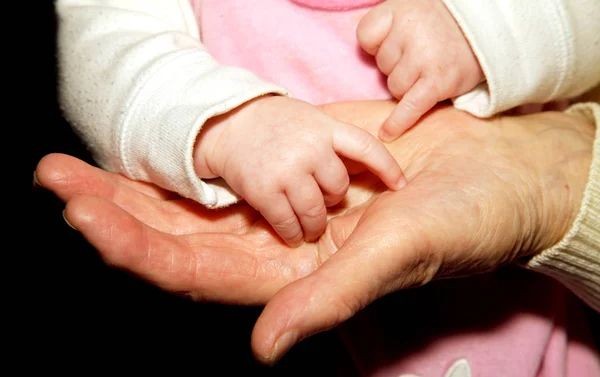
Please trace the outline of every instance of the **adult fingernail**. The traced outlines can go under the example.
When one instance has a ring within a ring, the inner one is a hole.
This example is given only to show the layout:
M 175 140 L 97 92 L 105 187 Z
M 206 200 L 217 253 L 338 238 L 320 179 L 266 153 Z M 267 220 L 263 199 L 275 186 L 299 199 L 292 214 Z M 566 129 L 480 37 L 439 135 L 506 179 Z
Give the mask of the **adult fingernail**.
M 33 173 L 33 187 L 43 187 L 39 182 L 38 178 L 37 180 L 37 175 L 35 170 Z
M 298 336 L 297 332 L 293 331 L 289 331 L 280 336 L 279 338 L 275 343 L 273 348 L 273 352 L 269 358 L 269 362 L 271 365 L 276 363 L 293 345 L 297 342 Z
M 68 225 L 73 229 L 77 231 L 79 230 L 73 226 L 68 220 L 65 214 L 65 213 L 64 209 L 62 212 L 62 216 L 64 220 L 67 224 Z

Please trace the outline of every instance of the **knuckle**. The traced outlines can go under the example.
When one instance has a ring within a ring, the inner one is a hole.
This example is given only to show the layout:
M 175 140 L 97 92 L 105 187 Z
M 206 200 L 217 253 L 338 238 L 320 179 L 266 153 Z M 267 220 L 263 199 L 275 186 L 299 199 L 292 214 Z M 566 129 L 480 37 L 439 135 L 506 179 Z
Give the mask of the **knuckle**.
M 374 143 L 373 142 L 373 141 L 370 134 L 363 134 L 363 136 L 356 139 L 357 147 L 357 149 L 360 153 L 363 158 L 363 159 L 368 157 L 369 156 L 374 153 L 375 149 L 375 145 L 379 145 Z
M 378 69 L 384 74 L 389 76 L 397 65 L 401 57 L 402 53 L 401 49 L 398 42 L 394 40 L 390 40 L 388 36 L 382 44 L 376 54 L 375 59 Z
M 406 94 L 407 90 L 406 85 L 403 79 L 393 73 L 388 77 L 387 82 L 388 89 L 393 96 L 397 98 L 401 98 Z
M 329 191 L 331 195 L 338 196 L 344 196 L 347 192 L 349 187 L 350 181 L 348 174 L 343 174 L 335 183 L 335 184 Z
M 431 98 L 439 98 L 442 91 L 438 80 L 432 80 L 428 79 L 423 82 L 423 90 L 419 91 L 415 96 L 415 100 L 422 103 Z
M 238 194 L 244 197 L 250 204 L 267 203 L 269 202 L 269 193 L 273 192 L 275 183 L 269 179 L 259 179 L 255 180 L 251 179 L 243 179 L 239 184 L 239 190 Z
M 296 145 L 290 145 L 287 152 L 283 152 L 280 158 L 280 162 L 278 171 L 279 175 L 287 176 L 290 178 L 297 176 L 298 172 L 303 171 L 312 167 L 322 158 L 325 152 L 325 146 L 326 144 L 322 135 L 318 135 L 306 134 L 298 140 Z
M 392 23 L 393 15 L 389 10 L 381 7 L 374 7 L 362 17 L 357 26 L 356 31 L 356 36 L 359 43 L 369 54 L 374 54 L 384 38 L 387 35 Z
M 336 216 L 329 221 L 326 231 L 326 235 L 331 241 L 331 245 L 333 245 L 334 251 L 339 250 L 344 244 L 350 235 L 352 230 L 348 228 L 347 218 L 340 216 Z
M 296 225 L 297 221 L 295 214 L 287 211 L 284 212 L 282 211 L 280 212 L 275 212 L 270 216 L 269 221 L 273 227 L 279 230 L 285 230 L 290 229 Z
M 371 47 L 371 40 L 369 32 L 369 25 L 367 17 L 369 15 L 366 15 L 366 16 L 362 18 L 357 27 L 356 32 L 356 36 L 359 43 L 363 48 L 366 48 Z
M 323 217 L 326 213 L 326 208 L 324 203 L 321 199 L 320 201 L 315 203 L 307 208 L 306 209 L 302 214 L 302 216 L 311 219 L 317 219 Z
M 298 230 L 298 231 L 291 234 L 288 234 L 284 236 L 285 239 L 289 241 L 290 244 L 295 244 L 299 243 L 303 241 L 303 234 L 301 230 Z
M 346 320 L 351 317 L 367 305 L 361 298 L 350 295 L 347 296 L 341 297 L 337 300 L 333 302 L 333 306 L 335 307 L 338 317 L 336 320 L 338 323 Z
M 431 102 L 438 98 L 437 95 L 437 89 L 434 84 L 430 84 L 422 84 L 423 86 L 417 90 L 413 90 L 409 95 L 405 96 L 402 100 L 402 105 L 409 111 L 419 113 L 425 112 L 429 107 Z
M 433 72 L 431 76 L 437 79 L 428 80 L 428 84 L 430 85 L 430 89 L 434 90 L 436 94 L 440 95 L 444 95 L 448 93 L 448 97 L 453 90 L 453 89 L 458 87 L 467 81 L 461 74 L 460 70 L 453 65 L 445 64 L 439 64 L 437 70 Z
M 376 45 L 377 41 L 375 40 L 375 36 L 373 32 L 377 18 L 376 18 L 373 9 L 366 14 L 362 17 L 357 26 L 356 31 L 356 35 L 359 42 L 361 46 L 366 47 L 371 47 Z
M 325 195 L 324 199 L 327 207 L 331 207 L 336 205 L 340 203 L 344 197 L 344 195 L 337 195 L 327 194 L 329 195 Z
M 401 103 L 403 108 L 407 111 L 412 113 L 415 112 L 419 112 L 421 107 L 423 107 L 420 102 L 422 101 L 418 98 L 414 96 L 407 96 L 402 99 Z
M 388 75 L 391 73 L 392 69 L 395 64 L 389 54 L 381 50 L 377 54 L 375 60 L 376 60 L 376 64 L 378 68 L 383 74 Z
M 269 222 L 275 231 L 279 234 L 284 238 L 291 241 L 297 241 L 303 238 L 302 230 L 299 225 L 296 216 L 293 214 L 283 214 L 269 219 Z

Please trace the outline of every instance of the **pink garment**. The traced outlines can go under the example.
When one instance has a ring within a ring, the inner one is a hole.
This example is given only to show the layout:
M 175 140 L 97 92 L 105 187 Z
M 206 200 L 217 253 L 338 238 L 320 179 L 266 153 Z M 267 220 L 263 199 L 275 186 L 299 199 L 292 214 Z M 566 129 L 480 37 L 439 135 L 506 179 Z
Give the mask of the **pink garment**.
M 562 286 L 551 279 L 531 272 L 510 268 L 496 273 L 462 279 L 435 282 L 421 288 L 401 292 L 376 302 L 339 328 L 361 376 L 397 376 L 403 374 L 413 374 L 423 377 L 443 377 L 457 360 L 466 359 L 473 377 L 600 377 L 600 363 L 581 304 Z M 259 8 L 254 0 L 191 0 L 200 22 L 203 44 L 223 64 L 243 66 L 263 78 L 285 87 L 293 96 L 315 104 L 338 101 L 384 99 L 391 98 L 386 88 L 385 78 L 377 69 L 372 58 L 361 51 L 355 36 L 355 29 L 360 19 L 377 0 L 261 0 Z
M 396 376 L 409 373 L 424 377 L 443 377 L 455 362 L 462 359 L 467 361 L 473 377 L 595 377 L 600 375 L 600 365 L 597 352 L 592 344 L 591 333 L 582 305 L 567 289 L 550 278 L 514 267 L 501 270 L 495 273 L 454 280 L 437 281 L 420 288 L 396 293 L 372 305 L 340 328 L 341 332 L 361 376 Z
M 325 10 L 347 10 L 376 5 L 383 0 L 353 0 L 355 1 L 347 0 L 291 0 L 296 3 L 310 8 Z
M 288 0 L 260 0 L 260 7 L 250 0 L 232 1 L 204 0 L 201 11 L 201 29 L 203 44 L 220 63 L 245 67 L 262 78 L 282 86 L 290 91 L 293 96 L 315 104 L 346 100 L 391 99 L 386 86 L 386 79 L 373 63 L 373 58 L 361 50 L 356 38 L 355 27 L 368 8 L 359 8 L 347 11 L 316 10 Z M 357 6 L 366 2 L 359 0 L 349 2 Z M 330 2 L 339 4 L 339 0 Z

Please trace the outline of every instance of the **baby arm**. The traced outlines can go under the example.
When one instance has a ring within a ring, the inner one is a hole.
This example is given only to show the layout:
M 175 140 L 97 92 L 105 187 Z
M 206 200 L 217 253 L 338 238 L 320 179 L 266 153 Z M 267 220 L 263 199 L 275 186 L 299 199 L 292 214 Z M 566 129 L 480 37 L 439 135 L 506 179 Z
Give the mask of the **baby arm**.
M 387 151 L 374 137 L 358 128 L 335 121 L 305 103 L 281 96 L 264 96 L 268 94 L 287 94 L 282 88 L 261 80 L 250 72 L 241 68 L 221 65 L 207 52 L 199 39 L 198 27 L 188 1 L 102 0 L 60 0 L 56 3 L 59 20 L 58 48 L 60 79 L 60 101 L 65 115 L 92 152 L 97 163 L 105 169 L 122 173 L 133 179 L 151 182 L 213 208 L 226 206 L 238 201 L 241 196 L 262 212 L 283 238 L 291 244 L 318 237 L 326 225 L 325 206 L 338 203 L 347 188 L 348 174 L 338 155 L 362 163 L 383 179 L 388 186 L 395 189 L 402 177 L 400 168 Z
M 260 79 L 252 73 L 241 68 L 221 65 L 205 49 L 199 38 L 199 29 L 188 0 L 151 1 L 145 0 L 57 0 L 56 5 L 58 20 L 57 54 L 59 75 L 59 101 L 65 117 L 90 150 L 97 164 L 107 170 L 122 173 L 130 178 L 153 183 L 210 207 L 226 206 L 239 200 L 235 192 L 214 181 L 202 181 L 195 173 L 193 163 L 194 142 L 206 120 L 230 110 L 254 98 L 270 93 L 286 94 L 283 88 Z
M 323 232 L 327 222 L 327 207 L 338 204 L 345 195 L 349 185 L 348 172 L 341 157 L 361 163 L 379 177 L 392 190 L 402 188 L 406 183 L 399 165 L 382 143 L 369 133 L 360 128 L 336 120 L 326 115 L 308 103 L 286 97 L 276 96 L 266 96 L 251 101 L 224 115 L 210 120 L 205 126 L 196 143 L 194 155 L 196 173 L 202 178 L 223 177 L 229 186 L 263 215 L 273 228 L 289 245 L 297 246 L 304 240 L 316 240 Z
M 399 105 L 382 127 L 383 138 L 392 139 L 397 137 L 438 101 L 452 99 L 455 107 L 480 117 L 486 117 L 526 104 L 541 104 L 573 97 L 585 92 L 600 82 L 600 2 L 589 0 L 531 2 L 516 0 L 433 0 L 421 1 L 389 0 L 370 10 L 360 23 L 357 32 L 360 43 L 366 51 L 375 55 L 379 68 L 385 73 L 389 71 L 388 83 L 392 94 L 400 99 Z

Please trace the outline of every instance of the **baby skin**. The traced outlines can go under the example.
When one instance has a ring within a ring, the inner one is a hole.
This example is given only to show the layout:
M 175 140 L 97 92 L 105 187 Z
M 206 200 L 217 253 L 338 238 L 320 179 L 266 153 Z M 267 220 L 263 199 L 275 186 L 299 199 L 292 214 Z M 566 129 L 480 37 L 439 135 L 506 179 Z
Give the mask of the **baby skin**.
M 365 167 L 379 177 L 390 190 L 399 190 L 407 184 L 401 168 L 386 148 L 375 136 L 356 126 L 341 122 L 323 113 L 309 103 L 283 96 L 263 96 L 248 102 L 228 113 L 211 119 L 204 126 L 194 146 L 194 165 L 196 173 L 202 179 L 222 177 L 230 187 L 267 220 L 279 236 L 290 246 L 299 246 L 302 242 L 315 240 L 324 232 L 327 222 L 327 207 L 338 204 L 346 194 L 350 180 L 346 162 Z
M 317 239 L 325 231 L 328 207 L 338 204 L 346 194 L 349 184 L 348 162 L 357 162 L 370 170 L 382 180 L 389 189 L 396 190 L 402 188 L 406 183 L 402 170 L 383 145 L 371 134 L 359 128 L 328 117 L 308 103 L 287 97 L 265 96 L 251 101 L 224 115 L 211 119 L 204 127 L 196 143 L 194 157 L 196 173 L 203 179 L 222 177 L 232 189 L 263 215 L 277 233 L 288 245 L 297 246 L 303 242 Z M 379 130 L 379 137 L 384 141 L 391 141 L 397 138 L 438 102 L 467 92 L 483 81 L 484 76 L 477 60 L 455 20 L 440 0 L 388 0 L 371 9 L 360 22 L 357 29 L 358 42 L 369 53 L 375 56 L 378 68 L 388 76 L 389 92 L 401 101 Z
M 346 194 L 349 184 L 348 163 L 357 162 L 375 173 L 390 190 L 401 189 L 406 183 L 402 170 L 383 145 L 375 137 L 361 129 L 326 116 L 308 103 L 285 97 L 267 96 L 253 100 L 222 116 L 214 118 L 204 127 L 196 144 L 194 157 L 196 173 L 203 179 L 222 177 L 233 190 L 263 215 L 277 233 L 291 246 L 317 239 L 326 227 L 328 207 L 338 204 Z M 379 138 L 385 142 L 391 142 L 401 135 L 439 102 L 467 93 L 485 80 L 485 76 L 469 43 L 452 15 L 441 0 L 387 0 L 372 8 L 362 18 L 357 27 L 358 42 L 366 52 L 374 56 L 378 69 L 388 77 L 387 82 L 389 92 L 399 101 L 392 113 L 382 124 L 378 132 Z
M 458 24 L 441 0 L 388 0 L 371 9 L 361 20 L 357 28 L 357 38 L 362 48 L 368 53 L 374 56 L 379 70 L 387 76 L 387 85 L 390 93 L 400 101 L 392 113 L 385 121 L 379 131 L 379 138 L 388 142 L 396 139 L 437 103 L 469 92 L 486 79 L 476 57 Z

